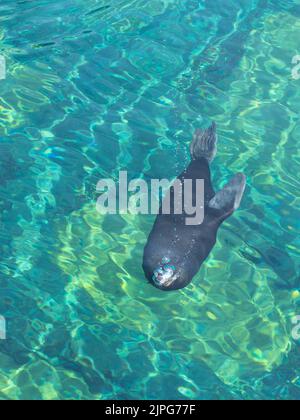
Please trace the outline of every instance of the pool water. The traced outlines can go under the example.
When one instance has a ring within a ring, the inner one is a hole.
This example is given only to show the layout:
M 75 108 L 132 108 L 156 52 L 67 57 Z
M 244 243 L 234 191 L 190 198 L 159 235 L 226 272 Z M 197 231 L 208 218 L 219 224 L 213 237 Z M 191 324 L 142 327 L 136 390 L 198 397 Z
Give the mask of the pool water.
M 299 193 L 300 135 L 300 81 L 292 77 L 292 58 L 300 52 L 300 0 L 40 0 L 30 1 L 2 0 L 0 6 L 0 54 L 6 58 L 7 78 L 0 81 L 0 204 L 1 213 L 0 313 L 7 320 L 7 340 L 0 340 L 0 399 L 300 399 L 300 347 L 293 334 L 293 317 L 300 314 L 300 197 Z M 153 216 L 132 215 L 102 216 L 96 212 L 96 184 L 100 178 L 117 178 L 120 170 L 127 170 L 130 178 L 173 178 L 189 163 L 189 145 L 195 128 L 207 126 L 212 120 L 217 122 L 219 134 L 219 151 L 212 168 L 215 185 L 220 188 L 234 173 L 241 171 L 247 175 L 248 183 L 241 209 L 219 230 L 218 243 L 190 287 L 175 293 L 165 294 L 147 284 L 141 267 L 143 249 L 154 220 Z

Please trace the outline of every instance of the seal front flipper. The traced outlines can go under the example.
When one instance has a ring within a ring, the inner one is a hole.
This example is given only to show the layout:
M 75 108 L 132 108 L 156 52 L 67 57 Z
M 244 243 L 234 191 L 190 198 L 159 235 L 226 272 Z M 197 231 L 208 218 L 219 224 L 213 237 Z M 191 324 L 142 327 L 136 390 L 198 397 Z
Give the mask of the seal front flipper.
M 224 219 L 228 217 L 236 210 L 240 207 L 241 201 L 245 190 L 246 184 L 246 177 L 243 173 L 239 173 L 234 176 L 229 183 L 210 200 L 209 204 L 209 208 L 214 210 L 219 213 L 220 213 L 220 217 Z

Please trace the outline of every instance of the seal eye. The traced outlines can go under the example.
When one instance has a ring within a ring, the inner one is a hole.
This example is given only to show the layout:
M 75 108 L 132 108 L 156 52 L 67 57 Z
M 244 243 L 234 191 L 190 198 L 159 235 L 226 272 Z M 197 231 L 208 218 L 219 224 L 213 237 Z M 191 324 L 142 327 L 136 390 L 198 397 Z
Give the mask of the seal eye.
M 174 273 L 176 270 L 175 266 L 171 265 L 169 265 L 169 264 L 165 266 L 164 269 L 165 271 Z

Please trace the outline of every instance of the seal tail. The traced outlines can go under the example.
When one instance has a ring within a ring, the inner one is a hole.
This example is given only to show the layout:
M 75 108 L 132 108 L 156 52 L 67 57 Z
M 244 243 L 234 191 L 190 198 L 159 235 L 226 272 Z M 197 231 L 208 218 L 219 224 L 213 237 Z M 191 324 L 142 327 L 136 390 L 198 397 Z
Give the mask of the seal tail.
M 225 218 L 232 214 L 236 210 L 240 207 L 241 201 L 245 190 L 246 184 L 246 176 L 241 173 L 237 173 L 229 183 L 210 200 L 209 205 L 210 208 L 220 211 Z
M 197 160 L 203 158 L 205 158 L 210 164 L 216 156 L 217 150 L 217 139 L 218 141 L 217 132 L 217 127 L 214 121 L 210 128 L 203 130 L 198 129 L 195 133 L 193 139 L 190 149 L 193 160 Z

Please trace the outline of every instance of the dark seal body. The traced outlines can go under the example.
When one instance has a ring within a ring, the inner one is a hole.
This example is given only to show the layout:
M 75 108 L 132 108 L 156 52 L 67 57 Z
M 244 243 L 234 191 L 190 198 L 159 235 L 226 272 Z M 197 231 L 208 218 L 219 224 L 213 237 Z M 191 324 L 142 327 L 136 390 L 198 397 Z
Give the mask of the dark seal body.
M 194 180 L 204 180 L 205 201 L 204 206 L 204 219 L 201 224 L 194 226 L 187 225 L 186 221 L 189 216 L 184 212 L 180 215 L 174 213 L 174 205 L 171 206 L 171 214 L 164 214 L 160 211 L 148 240 L 144 253 L 143 268 L 147 279 L 156 287 L 164 291 L 178 290 L 187 286 L 195 276 L 215 245 L 218 230 L 222 222 L 239 206 L 245 187 L 245 175 L 239 174 L 219 193 L 215 194 L 211 180 L 210 163 L 216 153 L 217 138 L 216 133 L 216 126 L 214 125 L 206 131 L 197 131 L 192 144 L 191 151 L 193 160 L 188 167 L 178 178 L 183 185 L 185 179 Z M 171 204 L 174 200 L 174 192 L 171 187 Z

